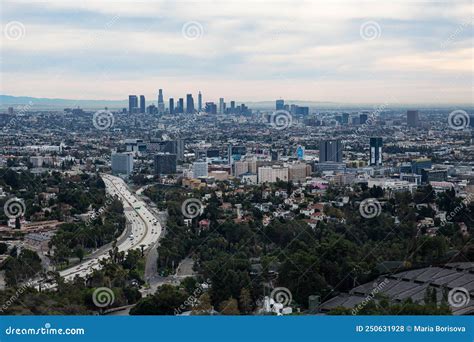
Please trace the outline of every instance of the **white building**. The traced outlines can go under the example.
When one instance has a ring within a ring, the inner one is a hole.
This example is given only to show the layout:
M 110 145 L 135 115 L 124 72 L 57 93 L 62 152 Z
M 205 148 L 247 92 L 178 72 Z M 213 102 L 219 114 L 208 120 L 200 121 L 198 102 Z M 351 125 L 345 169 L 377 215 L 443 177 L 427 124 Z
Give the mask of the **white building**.
M 195 178 L 208 177 L 208 165 L 206 161 L 197 161 L 193 163 L 193 177 Z
M 111 161 L 112 171 L 113 174 L 124 174 L 128 175 L 132 173 L 133 169 L 133 155 L 130 153 L 113 153 L 111 157 Z
M 289 164 L 288 167 L 288 174 L 289 180 L 297 182 L 300 181 L 304 181 L 308 175 L 308 166 L 304 163 L 296 163 L 294 164 Z
M 237 161 L 233 163 L 234 171 L 234 176 L 237 177 L 241 176 L 241 175 L 249 172 L 249 163 L 245 161 Z
M 287 167 L 275 166 L 264 166 L 266 167 L 262 167 L 258 168 L 258 182 L 259 184 L 266 183 L 273 183 L 278 181 L 276 180 L 279 180 L 287 182 L 288 180 L 288 169 Z

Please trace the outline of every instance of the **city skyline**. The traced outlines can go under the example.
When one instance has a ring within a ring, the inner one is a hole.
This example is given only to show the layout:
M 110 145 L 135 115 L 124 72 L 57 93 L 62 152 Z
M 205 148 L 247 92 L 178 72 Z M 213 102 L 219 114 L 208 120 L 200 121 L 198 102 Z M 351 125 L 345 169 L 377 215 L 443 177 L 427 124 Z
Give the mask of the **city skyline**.
M 186 89 L 197 89 L 217 103 L 220 97 L 238 99 L 243 102 L 282 98 L 347 103 L 382 103 L 403 104 L 426 103 L 470 103 L 472 99 L 471 79 L 472 67 L 472 20 L 467 14 L 472 8 L 470 2 L 409 3 L 404 0 L 382 5 L 373 1 L 334 3 L 327 1 L 294 3 L 285 1 L 253 4 L 251 11 L 238 3 L 200 2 L 145 2 L 136 4 L 99 1 L 77 4 L 58 2 L 19 1 L 15 2 L 3 2 L 2 48 L 3 94 L 52 98 L 121 100 L 121 94 L 135 93 L 137 89 L 154 89 L 148 92 L 139 92 L 149 98 L 155 97 L 157 89 L 165 85 L 169 97 L 177 98 Z

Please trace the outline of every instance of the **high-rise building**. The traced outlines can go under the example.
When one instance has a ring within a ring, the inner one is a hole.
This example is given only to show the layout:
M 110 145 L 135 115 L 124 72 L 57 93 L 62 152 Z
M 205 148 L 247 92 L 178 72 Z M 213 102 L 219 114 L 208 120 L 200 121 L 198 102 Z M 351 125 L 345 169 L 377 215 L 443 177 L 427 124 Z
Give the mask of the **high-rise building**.
M 275 166 L 266 166 L 258 168 L 258 182 L 259 184 L 266 183 L 273 183 L 278 181 L 279 180 L 287 182 L 288 180 L 288 169 L 287 167 Z
M 233 114 L 235 113 L 235 101 L 231 101 L 230 104 L 230 113 Z
M 214 102 L 206 102 L 205 105 L 205 112 L 211 114 L 217 114 L 217 107 Z
M 159 114 L 164 114 L 165 110 L 165 108 L 163 96 L 163 90 L 161 89 L 159 89 L 158 98 L 158 110 Z
M 193 163 L 193 176 L 194 178 L 207 177 L 208 175 L 208 163 L 205 161 L 197 161 Z
M 177 111 L 175 112 L 180 113 L 182 113 L 180 114 L 184 113 L 184 100 L 183 98 L 179 98 L 177 107 Z
M 279 157 L 279 153 L 278 150 L 271 150 L 270 154 L 271 156 L 271 161 L 278 161 Z
M 112 153 L 111 157 L 111 161 L 112 173 L 115 174 L 124 174 L 128 175 L 132 173 L 133 169 L 133 155 L 130 153 Z
M 159 141 L 158 144 L 158 150 L 161 152 L 173 154 L 177 155 L 176 156 L 178 161 L 180 161 L 184 160 L 184 140 L 182 139 L 179 139 L 175 140 L 169 140 Z
M 381 137 L 373 137 L 371 138 L 370 139 L 370 165 L 374 166 L 378 166 L 382 165 L 382 151 L 383 141 Z
M 235 177 L 239 177 L 241 175 L 249 172 L 249 163 L 246 161 L 236 161 L 233 166 L 234 175 Z
M 186 113 L 189 114 L 193 114 L 195 110 L 194 105 L 194 101 L 192 95 L 193 94 L 187 94 L 186 99 Z
M 202 110 L 202 94 L 199 90 L 198 97 L 198 111 L 201 112 Z
M 342 145 L 341 140 L 337 139 L 335 140 L 324 140 L 320 142 L 320 153 L 319 162 L 322 163 L 329 162 L 333 162 L 342 163 L 342 157 L 343 153 L 342 149 Z
M 363 113 L 359 115 L 359 124 L 363 125 L 364 124 L 367 122 L 368 116 L 366 113 Z
M 154 160 L 154 171 L 156 175 L 165 174 L 172 174 L 176 173 L 177 158 L 176 154 L 166 153 L 159 153 L 155 155 Z
M 428 170 L 432 168 L 432 160 L 428 158 L 419 158 L 419 159 L 412 161 L 412 171 L 413 173 L 421 175 L 421 172 L 423 169 Z
M 415 127 L 419 126 L 419 115 L 418 110 L 407 110 L 407 126 L 410 127 Z
M 342 124 L 344 125 L 348 125 L 349 123 L 349 113 L 342 113 Z
M 309 169 L 305 163 L 294 163 L 296 164 L 292 164 L 288 165 L 288 174 L 289 180 L 293 181 L 298 182 L 304 181 L 309 174 L 308 170 L 311 170 L 310 166 Z
M 138 109 L 138 99 L 136 95 L 129 95 L 129 114 L 136 113 Z
M 146 104 L 145 97 L 144 95 L 140 95 L 140 113 L 145 113 L 146 111 Z
M 305 149 L 303 146 L 299 145 L 298 146 L 296 151 L 297 157 L 299 160 L 303 160 L 304 159 Z
M 219 114 L 224 114 L 224 110 L 225 110 L 224 106 L 225 106 L 224 98 L 220 98 L 219 101 Z
M 284 110 L 285 107 L 284 100 L 282 99 L 278 100 L 276 100 L 276 110 Z
M 169 100 L 169 112 L 170 114 L 174 114 L 175 110 L 174 105 L 174 100 L 175 99 L 171 98 Z

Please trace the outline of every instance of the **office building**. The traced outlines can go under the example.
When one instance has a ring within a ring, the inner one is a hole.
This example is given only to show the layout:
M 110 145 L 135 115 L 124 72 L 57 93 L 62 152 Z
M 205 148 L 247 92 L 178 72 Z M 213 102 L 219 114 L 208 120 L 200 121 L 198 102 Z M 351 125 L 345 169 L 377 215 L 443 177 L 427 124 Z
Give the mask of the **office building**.
M 151 104 L 151 105 L 147 107 L 147 113 L 150 114 L 154 114 L 152 115 L 158 114 L 158 110 L 156 106 L 153 104 Z
M 194 107 L 194 101 L 192 95 L 193 94 L 187 94 L 186 99 L 186 113 L 189 114 L 193 114 L 195 110 Z
M 428 170 L 432 168 L 432 163 L 431 159 L 427 158 L 421 158 L 412 162 L 412 172 L 419 175 L 423 174 L 421 172 L 423 169 Z
M 233 164 L 234 176 L 236 177 L 240 177 L 240 176 L 249 172 L 249 163 L 245 161 L 237 161 Z
M 334 162 L 341 163 L 342 161 L 343 154 L 341 141 L 339 139 L 335 140 L 324 140 L 320 142 L 320 151 L 319 162 L 321 163 L 330 162 Z
M 166 153 L 175 154 L 178 161 L 180 161 L 184 160 L 184 140 L 182 139 L 179 139 L 175 140 L 169 140 L 159 141 L 158 144 L 158 151 Z
M 209 177 L 208 176 L 208 163 L 205 161 L 197 161 L 193 163 L 193 178 Z
M 236 110 L 235 105 L 235 101 L 231 101 L 230 104 L 230 113 L 233 114 L 235 113 L 235 108 Z
M 183 98 L 179 98 L 177 106 L 177 108 L 176 112 L 181 114 L 184 113 L 184 100 Z
M 342 124 L 344 125 L 348 125 L 349 123 L 349 113 L 342 113 Z
M 370 163 L 368 163 L 372 166 L 378 166 L 382 165 L 382 150 L 383 142 L 381 137 L 372 137 L 374 138 L 370 138 Z
M 408 110 L 407 113 L 407 126 L 410 127 L 415 127 L 419 126 L 419 115 L 418 110 Z
M 174 103 L 174 99 L 172 98 L 170 98 L 169 101 L 169 112 L 171 115 L 175 113 Z
M 205 105 L 205 112 L 211 114 L 217 114 L 217 105 L 212 102 L 206 102 Z
M 296 151 L 297 157 L 299 160 L 303 160 L 304 158 L 305 152 L 305 148 L 303 146 L 299 145 L 298 146 Z
M 359 116 L 359 124 L 363 125 L 364 123 L 365 125 L 368 119 L 368 114 L 366 113 L 361 113 Z
M 289 180 L 293 181 L 294 182 L 301 182 L 305 180 L 308 175 L 309 177 L 311 168 L 307 165 L 304 163 L 294 163 L 296 164 L 292 164 L 288 165 L 288 174 Z
M 225 109 L 225 105 L 224 98 L 220 98 L 219 101 L 219 114 L 224 114 Z
M 165 112 L 165 108 L 163 96 L 163 90 L 161 89 L 159 89 L 158 98 L 158 110 L 159 114 L 164 114 Z
M 145 113 L 146 111 L 146 104 L 145 97 L 144 95 L 140 95 L 140 113 Z
M 280 99 L 281 100 L 276 100 L 276 110 L 284 110 L 285 107 L 284 100 Z
M 433 170 L 425 169 L 421 169 L 421 182 L 424 184 L 431 182 L 442 182 L 447 181 L 447 170 L 439 169 Z
M 115 174 L 122 174 L 129 175 L 132 173 L 133 169 L 133 155 L 130 153 L 112 153 L 111 157 L 111 161 L 112 173 Z
M 288 169 L 287 167 L 275 166 L 266 166 L 258 168 L 258 182 L 259 184 L 268 183 L 273 183 L 278 181 L 279 180 L 287 182 L 288 180 Z
M 160 175 L 160 174 L 164 175 L 169 174 L 176 174 L 177 158 L 176 154 L 166 153 L 159 153 L 155 155 L 154 160 L 154 171 L 156 175 Z
M 199 90 L 198 97 L 198 111 L 201 112 L 202 110 L 202 94 Z
M 138 99 L 136 95 L 129 95 L 129 114 L 136 113 L 138 109 Z

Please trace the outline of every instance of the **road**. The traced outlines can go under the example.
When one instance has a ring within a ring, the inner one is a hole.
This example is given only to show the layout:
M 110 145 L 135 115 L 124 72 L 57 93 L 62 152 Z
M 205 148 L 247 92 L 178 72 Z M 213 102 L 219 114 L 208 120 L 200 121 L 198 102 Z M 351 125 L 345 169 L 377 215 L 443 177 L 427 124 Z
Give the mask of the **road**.
M 146 251 L 156 244 L 162 232 L 162 226 L 153 213 L 149 210 L 144 202 L 138 198 L 130 191 L 125 183 L 121 178 L 105 174 L 101 174 L 102 178 L 106 186 L 106 190 L 109 195 L 116 197 L 122 202 L 126 219 L 131 226 L 124 231 L 117 241 L 118 250 L 126 252 L 132 249 L 139 249 L 143 246 L 144 250 Z M 113 247 L 109 244 L 97 250 L 82 262 L 70 268 L 64 270 L 58 273 L 67 281 L 71 280 L 76 276 L 85 277 L 101 267 L 100 261 L 110 258 L 109 251 Z

